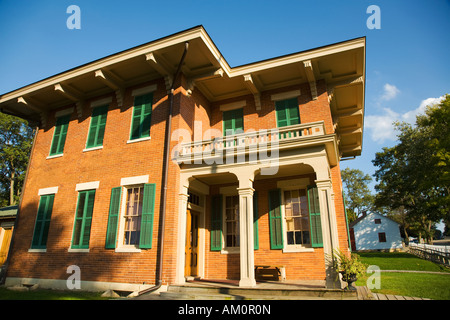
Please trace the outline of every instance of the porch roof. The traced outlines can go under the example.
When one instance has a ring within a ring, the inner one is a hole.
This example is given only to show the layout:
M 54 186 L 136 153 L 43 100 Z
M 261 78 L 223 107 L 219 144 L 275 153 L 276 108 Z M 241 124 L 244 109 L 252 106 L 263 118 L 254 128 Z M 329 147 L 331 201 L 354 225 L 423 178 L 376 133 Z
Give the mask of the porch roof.
M 188 90 L 198 89 L 212 102 L 249 94 L 253 94 L 257 108 L 260 104 L 260 94 L 264 91 L 304 83 L 309 83 L 313 100 L 317 97 L 316 81 L 322 80 L 326 82 L 330 104 L 339 138 L 342 157 L 358 156 L 361 152 L 364 109 L 365 77 L 365 37 L 359 38 L 231 68 L 202 26 L 197 26 L 190 29 L 96 60 L 4 94 L 0 96 L 0 110 L 5 113 L 14 115 L 44 126 L 48 112 L 74 103 L 80 116 L 84 103 L 98 96 L 109 93 L 115 94 L 118 104 L 122 103 L 125 88 L 141 83 L 164 77 L 168 88 L 184 48 L 184 42 L 189 41 L 190 48 L 181 72 L 187 77 Z

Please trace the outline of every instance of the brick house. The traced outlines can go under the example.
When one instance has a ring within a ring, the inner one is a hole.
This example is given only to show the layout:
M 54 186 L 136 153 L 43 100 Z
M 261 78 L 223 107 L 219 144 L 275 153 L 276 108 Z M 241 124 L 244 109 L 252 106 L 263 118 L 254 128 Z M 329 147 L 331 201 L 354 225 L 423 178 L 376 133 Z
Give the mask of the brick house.
M 43 286 L 65 288 L 69 266 L 76 265 L 81 272 L 81 288 L 142 290 L 157 285 L 183 284 L 191 276 L 206 279 L 236 279 L 241 286 L 255 286 L 255 266 L 280 266 L 287 280 L 317 280 L 333 287 L 335 279 L 330 256 L 333 249 L 349 250 L 348 228 L 343 203 L 339 160 L 361 155 L 365 85 L 365 37 L 236 67 L 230 67 L 203 27 L 198 26 L 83 65 L 2 95 L 0 101 L 1 112 L 17 115 L 38 125 L 13 238 L 13 250 L 8 262 L 6 284 L 39 283 Z

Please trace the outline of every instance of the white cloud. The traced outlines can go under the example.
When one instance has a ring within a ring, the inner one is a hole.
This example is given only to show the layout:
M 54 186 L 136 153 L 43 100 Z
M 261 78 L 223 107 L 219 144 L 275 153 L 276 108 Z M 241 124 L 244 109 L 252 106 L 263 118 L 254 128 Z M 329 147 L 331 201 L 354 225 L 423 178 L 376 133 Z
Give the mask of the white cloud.
M 400 92 L 400 90 L 394 85 L 392 85 L 388 83 L 386 83 L 383 88 L 384 90 L 383 94 L 381 98 L 383 100 L 390 100 L 396 97 Z
M 416 116 L 424 113 L 426 106 L 438 103 L 444 99 L 444 96 L 436 98 L 429 98 L 422 100 L 418 108 L 404 113 L 400 114 L 394 111 L 389 108 L 383 108 L 383 115 L 369 115 L 365 117 L 365 128 L 369 129 L 371 139 L 375 142 L 379 143 L 383 143 L 387 140 L 395 141 L 397 133 L 394 128 L 393 122 L 398 121 L 402 121 L 414 124 L 416 120 Z

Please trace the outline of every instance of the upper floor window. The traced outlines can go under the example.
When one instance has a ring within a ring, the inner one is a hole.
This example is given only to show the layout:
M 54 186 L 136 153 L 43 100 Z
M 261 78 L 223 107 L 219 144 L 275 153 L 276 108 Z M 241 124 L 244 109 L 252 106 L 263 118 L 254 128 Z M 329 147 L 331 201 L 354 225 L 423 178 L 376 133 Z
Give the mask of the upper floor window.
M 57 118 L 55 127 L 54 132 L 50 153 L 50 156 L 58 155 L 63 153 L 69 123 L 70 119 L 70 115 L 66 115 Z
M 374 219 L 375 224 L 381 224 L 381 219 Z
M 130 136 L 130 140 L 133 140 L 143 138 L 150 137 L 150 129 L 151 121 L 152 107 L 153 93 L 149 93 L 141 95 L 134 97 L 134 104 Z
M 232 135 L 245 132 L 244 131 L 243 118 L 243 110 L 241 107 L 240 109 L 236 109 L 223 112 L 223 135 L 226 136 Z
M 91 119 L 89 132 L 87 141 L 86 148 L 90 148 L 99 147 L 103 145 L 103 140 L 105 131 L 107 115 L 108 111 L 108 105 L 103 105 L 105 106 L 100 106 L 93 109 Z
M 276 106 L 275 104 L 276 109 L 277 127 L 283 127 L 293 125 L 300 124 L 300 119 L 298 102 L 297 98 L 288 99 L 279 101 L 276 101 Z

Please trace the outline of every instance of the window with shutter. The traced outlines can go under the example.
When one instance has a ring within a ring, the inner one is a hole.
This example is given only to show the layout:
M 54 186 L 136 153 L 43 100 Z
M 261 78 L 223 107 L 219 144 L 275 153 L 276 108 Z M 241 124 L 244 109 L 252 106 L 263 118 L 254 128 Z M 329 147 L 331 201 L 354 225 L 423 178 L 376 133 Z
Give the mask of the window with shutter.
M 141 248 L 148 249 L 152 248 L 153 229 L 154 213 L 155 196 L 155 192 L 156 184 L 145 184 L 144 187 L 143 203 L 142 212 L 140 232 L 140 236 L 139 247 Z
M 222 194 L 212 196 L 211 207 L 211 243 L 210 245 L 211 251 L 220 251 L 222 248 Z
M 56 155 L 63 154 L 64 147 L 65 143 L 70 119 L 70 115 L 65 115 L 67 116 L 58 117 L 56 121 L 56 125 L 55 125 L 53 138 L 50 152 L 50 156 Z
M 31 247 L 33 249 L 45 249 L 46 247 L 51 217 L 54 199 L 55 194 L 50 194 L 48 195 L 43 195 L 40 200 L 34 230 Z
M 93 109 L 91 119 L 87 142 L 86 144 L 86 148 L 90 148 L 102 146 L 103 142 L 106 124 L 107 115 L 109 105 L 101 106 Z
M 85 249 L 89 248 L 90 233 L 92 221 L 92 216 L 94 204 L 95 194 L 95 190 L 88 190 L 84 191 L 80 191 L 78 196 L 78 200 L 77 207 L 74 224 L 73 233 L 72 244 L 72 248 L 77 249 Z
M 257 250 L 259 249 L 259 243 L 258 224 L 259 217 L 258 206 L 258 195 L 256 190 L 253 195 L 253 222 L 254 242 L 254 249 Z
M 290 99 L 279 101 L 277 101 L 275 107 L 276 107 L 276 111 L 277 127 L 284 127 L 293 125 L 300 124 L 300 119 L 298 102 L 297 98 L 292 98 L 294 99 Z M 284 138 L 289 137 L 291 133 L 285 132 L 280 134 L 280 138 Z
M 321 222 L 320 209 L 319 200 L 319 196 L 317 187 L 313 186 L 309 186 L 307 190 L 308 194 L 308 200 L 310 220 L 311 232 L 311 241 L 312 247 L 323 247 L 323 240 Z
M 150 131 L 152 108 L 153 93 L 149 93 L 135 97 L 134 102 L 131 130 L 130 137 L 131 140 L 138 139 L 150 136 Z
M 116 247 L 116 243 L 118 224 L 119 220 L 120 206 L 122 187 L 116 187 L 111 190 L 111 194 L 108 221 L 105 248 L 109 249 L 113 249 Z
M 243 118 L 243 110 L 241 107 L 240 109 L 236 109 L 223 112 L 223 135 L 226 136 L 232 135 L 245 132 L 244 131 Z
M 269 219 L 270 239 L 271 249 L 282 249 L 283 247 L 282 223 L 281 208 L 281 194 L 280 189 L 269 190 Z
M 151 249 L 152 245 L 155 201 L 155 184 L 147 184 L 143 185 L 135 185 L 125 188 L 123 199 L 121 195 L 122 187 L 112 189 L 111 197 L 106 244 L 106 248 L 116 248 L 116 241 L 118 248 L 128 248 Z M 121 200 L 125 201 L 121 210 Z M 117 242 L 117 234 L 119 231 L 119 237 Z

